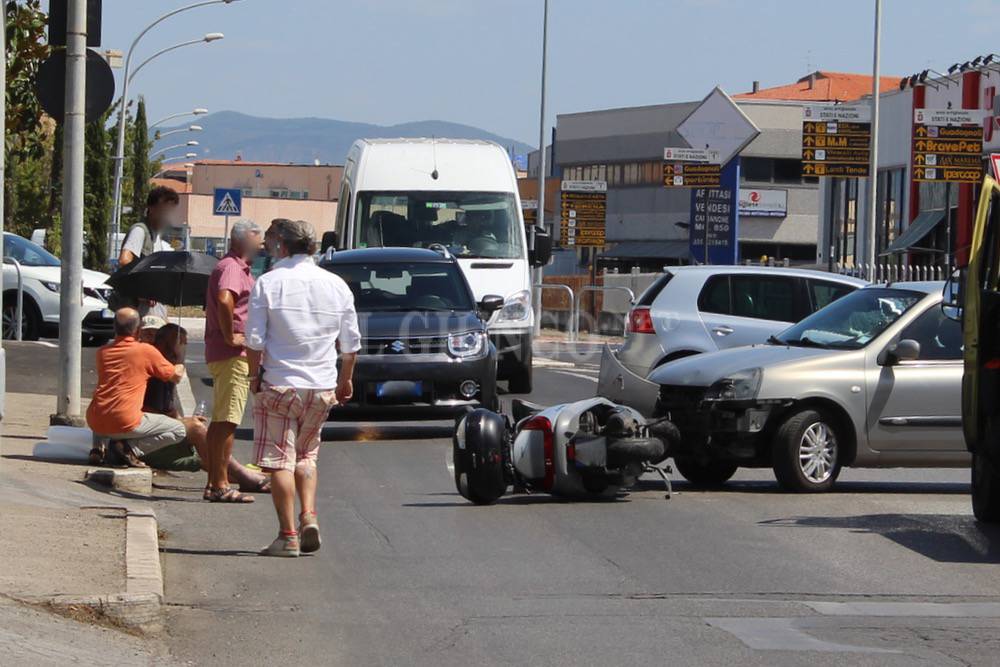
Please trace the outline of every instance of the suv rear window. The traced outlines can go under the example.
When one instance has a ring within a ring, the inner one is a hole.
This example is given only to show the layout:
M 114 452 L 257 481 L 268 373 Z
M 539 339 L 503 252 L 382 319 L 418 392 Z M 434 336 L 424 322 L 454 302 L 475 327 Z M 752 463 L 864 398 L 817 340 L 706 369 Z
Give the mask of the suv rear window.
M 650 286 L 642 293 L 636 303 L 636 306 L 651 306 L 663 289 L 674 275 L 668 272 L 664 272 L 652 282 Z
M 703 288 L 698 301 L 699 310 L 703 312 L 728 315 L 732 313 L 730 296 L 729 275 L 716 275 L 709 278 Z
M 701 312 L 775 321 L 794 322 L 809 313 L 808 307 L 802 308 L 799 302 L 805 299 L 804 295 L 800 296 L 799 281 L 796 277 L 780 275 L 737 274 L 733 275 L 716 275 L 709 278 L 706 282 L 699 297 L 698 306 Z

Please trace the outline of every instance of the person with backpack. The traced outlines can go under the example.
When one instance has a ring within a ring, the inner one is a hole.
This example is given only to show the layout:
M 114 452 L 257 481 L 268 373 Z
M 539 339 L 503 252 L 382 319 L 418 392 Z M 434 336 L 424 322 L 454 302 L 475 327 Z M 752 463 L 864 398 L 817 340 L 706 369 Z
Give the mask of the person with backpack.
M 155 252 L 172 250 L 170 244 L 160 238 L 162 231 L 172 226 L 179 206 L 179 197 L 177 192 L 166 186 L 158 186 L 151 189 L 148 195 L 144 220 L 132 225 L 124 238 L 118 260 L 119 270 Z M 136 307 L 142 317 L 151 314 L 167 319 L 166 307 L 151 301 L 130 299 L 117 293 L 110 307 L 114 310 L 127 306 Z

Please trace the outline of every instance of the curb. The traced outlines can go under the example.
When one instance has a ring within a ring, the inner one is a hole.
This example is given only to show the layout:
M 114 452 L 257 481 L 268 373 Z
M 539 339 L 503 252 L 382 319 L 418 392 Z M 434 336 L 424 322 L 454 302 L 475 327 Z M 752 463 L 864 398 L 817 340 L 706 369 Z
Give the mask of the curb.
M 59 595 L 24 601 L 47 604 L 59 610 L 68 610 L 73 607 L 86 607 L 122 626 L 145 633 L 157 633 L 163 629 L 162 608 L 164 593 L 163 577 L 159 554 L 158 535 L 158 524 L 154 513 L 150 510 L 136 511 L 128 510 L 126 516 L 126 542 L 125 553 L 126 589 L 124 593 L 93 596 L 81 596 Z

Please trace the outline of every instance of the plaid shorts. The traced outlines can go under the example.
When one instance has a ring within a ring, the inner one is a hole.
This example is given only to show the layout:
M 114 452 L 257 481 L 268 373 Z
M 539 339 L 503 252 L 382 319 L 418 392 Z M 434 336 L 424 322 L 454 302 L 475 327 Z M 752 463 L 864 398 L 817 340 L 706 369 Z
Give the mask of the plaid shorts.
M 255 395 L 254 405 L 255 461 L 262 469 L 294 471 L 297 463 L 316 460 L 320 443 L 321 427 L 328 417 L 330 409 L 337 404 L 335 390 L 297 389 L 293 387 L 264 385 L 263 389 Z

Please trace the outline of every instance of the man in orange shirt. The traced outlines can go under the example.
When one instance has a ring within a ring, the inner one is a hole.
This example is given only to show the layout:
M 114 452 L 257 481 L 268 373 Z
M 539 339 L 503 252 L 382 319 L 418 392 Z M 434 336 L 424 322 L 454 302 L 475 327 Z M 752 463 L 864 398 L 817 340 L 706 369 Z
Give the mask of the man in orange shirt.
M 140 342 L 135 338 L 141 322 L 139 314 L 134 308 L 121 308 L 115 314 L 114 330 L 116 337 L 114 342 L 100 349 L 97 354 L 98 384 L 87 412 L 87 423 L 96 435 L 110 439 L 114 450 L 135 465 L 136 459 L 164 447 L 176 444 L 185 439 L 186 431 L 183 422 L 164 415 L 143 412 L 142 407 L 148 379 L 153 378 L 176 383 L 184 376 L 184 365 L 169 363 L 155 346 Z

